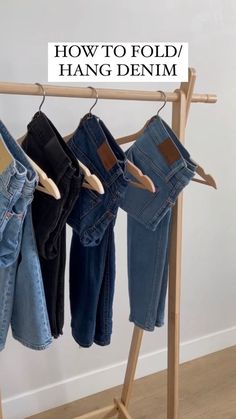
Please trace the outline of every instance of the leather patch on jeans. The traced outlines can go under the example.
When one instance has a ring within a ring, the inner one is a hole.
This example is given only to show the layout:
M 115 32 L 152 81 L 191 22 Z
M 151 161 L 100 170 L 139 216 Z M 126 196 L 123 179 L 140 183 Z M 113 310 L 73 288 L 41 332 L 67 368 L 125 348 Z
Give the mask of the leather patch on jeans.
M 178 149 L 172 141 L 171 138 L 168 137 L 168 138 L 164 140 L 161 144 L 158 145 L 158 149 L 169 165 L 173 164 L 176 161 L 181 157 L 180 153 Z
M 111 170 L 113 166 L 117 163 L 117 160 L 114 154 L 109 145 L 105 142 L 103 142 L 103 143 L 97 150 L 97 152 L 103 164 L 103 165 L 107 171 Z

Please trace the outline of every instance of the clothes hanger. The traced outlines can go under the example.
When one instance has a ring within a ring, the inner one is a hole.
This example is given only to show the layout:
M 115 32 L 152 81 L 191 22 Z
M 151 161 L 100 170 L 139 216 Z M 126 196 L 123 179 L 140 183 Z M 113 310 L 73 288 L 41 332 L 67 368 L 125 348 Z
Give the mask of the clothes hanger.
M 89 169 L 81 162 L 78 159 L 79 165 L 84 176 L 84 181 L 82 184 L 82 186 L 88 189 L 94 190 L 100 194 L 104 194 L 104 189 L 102 184 L 98 177 L 92 174 L 91 173 Z M 48 193 L 45 189 L 38 185 L 37 189 L 42 191 L 43 192 L 52 194 L 53 190 L 53 185 L 51 184 L 55 182 L 48 178 L 46 174 L 39 167 L 39 166 L 30 159 L 30 161 L 35 170 L 37 171 L 40 178 L 39 180 L 42 185 L 48 189 Z M 43 93 L 43 99 L 39 107 L 39 111 L 38 111 L 40 114 L 42 106 L 45 100 L 45 95 L 46 97 L 45 91 L 43 87 L 40 83 L 34 83 L 37 84 L 42 89 Z M 17 141 L 20 145 L 24 139 L 26 135 L 26 134 L 17 139 Z M 70 139 L 68 138 L 67 142 Z M 48 187 L 45 186 L 48 185 Z M 58 199 L 60 198 L 55 198 Z M 48 182 L 49 179 L 49 183 Z
M 204 184 L 212 187 L 216 189 L 217 189 L 216 183 L 214 179 L 210 174 L 206 174 L 204 169 L 197 163 L 196 162 L 194 163 L 197 165 L 196 169 L 196 173 L 203 179 L 193 178 L 192 177 L 192 181 Z M 150 118 L 141 129 L 133 134 L 127 136 L 121 137 L 116 140 L 119 145 L 124 144 L 135 141 L 136 140 L 142 135 L 145 129 L 153 119 L 155 116 L 151 118 Z M 157 116 L 159 116 L 160 111 L 166 106 L 167 101 L 167 97 L 164 91 L 158 90 L 164 97 L 164 101 L 163 105 L 159 108 L 157 112 Z
M 195 177 L 191 180 L 193 181 L 207 185 L 212 187 L 215 189 L 217 189 L 217 187 L 216 183 L 214 179 L 211 174 L 206 174 L 204 169 L 197 163 L 196 173 L 203 179 L 195 178 Z
M 151 179 L 150 180 L 149 176 L 143 174 L 141 170 L 133 163 L 131 161 L 127 160 L 126 167 L 127 171 L 137 180 L 135 181 L 131 181 L 130 183 L 135 186 L 139 188 L 148 190 L 153 193 L 155 192 L 155 186 Z M 96 98 L 94 103 L 91 107 L 87 115 L 89 119 L 92 115 L 92 110 L 96 105 L 99 99 L 97 90 L 93 87 L 92 86 L 88 86 L 88 88 L 92 89 L 93 92 L 95 92 Z M 66 142 L 70 140 L 73 136 L 74 132 L 70 134 L 65 136 L 64 139 Z
M 53 181 L 49 178 L 47 176 L 39 166 L 34 162 L 26 155 L 30 163 L 35 171 L 37 172 L 39 179 L 40 183 L 44 186 L 37 185 L 37 189 L 42 191 L 51 195 L 56 199 L 60 199 L 60 193 L 57 187 Z M 14 160 L 12 156 L 4 142 L 4 141 L 1 135 L 0 138 L 0 173 L 4 173 L 3 172 Z
M 98 177 L 90 172 L 89 168 L 80 161 L 77 159 L 81 170 L 84 176 L 84 180 L 82 184 L 82 187 L 98 192 L 100 194 L 104 194 L 105 192 L 102 183 Z M 68 142 L 72 136 L 73 136 L 74 132 L 63 138 L 65 142 Z M 92 108 L 96 105 L 97 101 L 97 99 L 95 103 L 91 108 L 90 111 L 91 113 Z
M 53 180 L 47 176 L 47 175 L 30 157 L 25 153 L 31 165 L 38 175 L 39 180 L 39 184 L 36 187 L 36 189 L 53 197 L 57 200 L 61 198 L 61 195 L 59 190 L 57 186 Z M 46 95 L 43 87 L 44 86 L 39 83 L 34 83 L 37 85 L 41 88 L 43 94 L 43 98 L 39 106 L 38 113 L 40 114 L 42 106 L 45 100 Z M 16 140 L 18 144 L 21 144 L 24 139 L 26 135 L 25 133 L 24 135 L 19 138 Z
M 99 194 L 103 194 L 105 193 L 104 188 L 101 181 L 100 180 L 96 175 L 92 174 L 91 173 L 88 167 L 78 160 L 79 165 L 84 176 L 84 181 L 82 185 L 85 188 L 93 190 L 99 193 Z
M 122 137 L 116 139 L 117 143 L 121 145 L 124 144 L 135 141 L 136 140 L 142 135 L 145 129 L 153 119 L 156 116 L 152 117 L 151 117 L 140 130 L 132 134 Z M 157 116 L 159 116 L 160 111 L 164 108 L 167 102 L 167 98 L 165 92 L 164 92 L 160 90 L 157 91 L 164 95 L 164 102 L 157 112 Z
M 1 135 L 0 136 L 0 174 L 2 174 L 13 161 L 14 161 L 12 156 L 6 145 Z

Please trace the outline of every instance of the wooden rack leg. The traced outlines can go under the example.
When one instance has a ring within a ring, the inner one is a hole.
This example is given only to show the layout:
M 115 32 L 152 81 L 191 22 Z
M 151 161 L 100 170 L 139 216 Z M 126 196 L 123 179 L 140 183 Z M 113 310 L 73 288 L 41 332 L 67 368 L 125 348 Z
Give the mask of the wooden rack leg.
M 167 419 L 179 419 L 179 356 L 180 334 L 180 300 L 181 278 L 181 260 L 182 238 L 182 210 L 183 198 L 181 193 L 173 210 L 171 238 L 169 264 L 169 281 L 168 324 L 168 373 L 167 396 Z M 173 103 L 172 122 L 172 127 L 177 136 L 184 142 L 185 129 L 194 86 L 196 78 L 195 70 L 190 68 L 189 71 L 189 78 L 188 83 L 182 83 L 179 92 L 180 97 L 178 102 Z
M 137 363 L 143 335 L 143 329 L 140 328 L 136 326 L 134 326 L 133 335 L 129 353 L 128 361 L 126 371 L 121 398 L 121 403 L 127 408 L 130 401 L 132 389 L 133 389 L 134 379 Z M 118 417 L 118 419 L 122 419 L 125 417 L 121 410 L 120 411 Z
M 1 392 L 0 394 L 0 419 L 3 419 L 2 407 L 2 403 Z
M 168 382 L 167 387 L 167 419 L 178 419 L 179 405 L 179 333 L 180 321 L 179 317 L 180 299 L 181 251 L 181 242 L 182 236 L 181 232 L 182 228 L 182 194 L 180 195 L 173 209 L 172 224 L 170 247 L 169 270 L 169 283 L 168 306 L 168 367 L 167 378 Z M 185 126 L 186 95 L 180 91 L 180 101 L 176 103 L 173 107 L 172 127 L 178 137 L 182 139 Z

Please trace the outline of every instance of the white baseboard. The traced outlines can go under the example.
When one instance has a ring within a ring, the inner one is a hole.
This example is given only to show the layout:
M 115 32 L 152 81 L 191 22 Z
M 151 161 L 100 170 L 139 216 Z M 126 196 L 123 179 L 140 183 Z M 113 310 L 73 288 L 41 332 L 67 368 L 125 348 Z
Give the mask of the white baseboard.
M 42 387 L 30 392 L 22 393 L 17 396 L 3 400 L 4 419 L 22 419 L 26 417 L 37 413 L 72 401 L 123 383 L 126 361 L 120 363 L 114 364 L 102 369 L 95 370 L 86 374 L 82 374 L 54 384 Z M 186 362 L 231 346 L 236 345 L 236 327 L 232 327 L 212 334 L 206 335 L 190 341 L 183 342 L 181 345 L 181 362 Z M 160 371 L 166 368 L 167 351 L 165 347 L 164 349 L 149 353 L 140 356 L 137 369 L 136 378 L 138 378 Z

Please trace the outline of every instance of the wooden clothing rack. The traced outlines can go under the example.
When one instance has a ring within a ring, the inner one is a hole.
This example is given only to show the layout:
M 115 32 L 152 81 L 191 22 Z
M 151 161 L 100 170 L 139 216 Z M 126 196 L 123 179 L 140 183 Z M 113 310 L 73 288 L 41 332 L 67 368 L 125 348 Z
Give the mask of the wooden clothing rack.
M 181 277 L 181 258 L 182 236 L 182 208 L 183 200 L 182 193 L 179 197 L 173 210 L 171 241 L 169 261 L 169 282 L 168 305 L 168 372 L 167 395 L 167 419 L 179 419 L 179 354 L 180 332 L 180 299 Z M 118 415 L 118 419 L 132 419 L 128 409 L 131 396 L 139 353 L 143 335 L 143 330 L 135 325 L 134 327 L 133 334 L 122 392 L 120 400 L 116 399 L 109 405 L 100 409 L 78 416 L 73 419 L 106 419 Z M 216 95 L 208 94 L 194 94 L 193 91 L 196 78 L 196 73 L 193 68 L 189 68 L 189 75 L 188 82 L 181 83 L 180 88 L 172 92 L 165 92 L 167 102 L 172 102 L 172 128 L 180 140 L 184 143 L 185 129 L 191 103 L 215 103 L 217 99 Z M 131 100 L 150 101 L 163 101 L 162 92 L 110 89 L 97 89 L 99 99 Z M 83 98 L 88 98 L 95 97 L 93 89 L 78 87 L 64 87 L 60 86 L 44 85 L 45 95 L 49 96 Z M 0 82 L 0 93 L 6 94 L 37 95 L 41 96 L 42 92 L 40 87 L 34 84 L 28 84 Z M 0 419 L 4 419 L 3 418 L 0 398 Z

